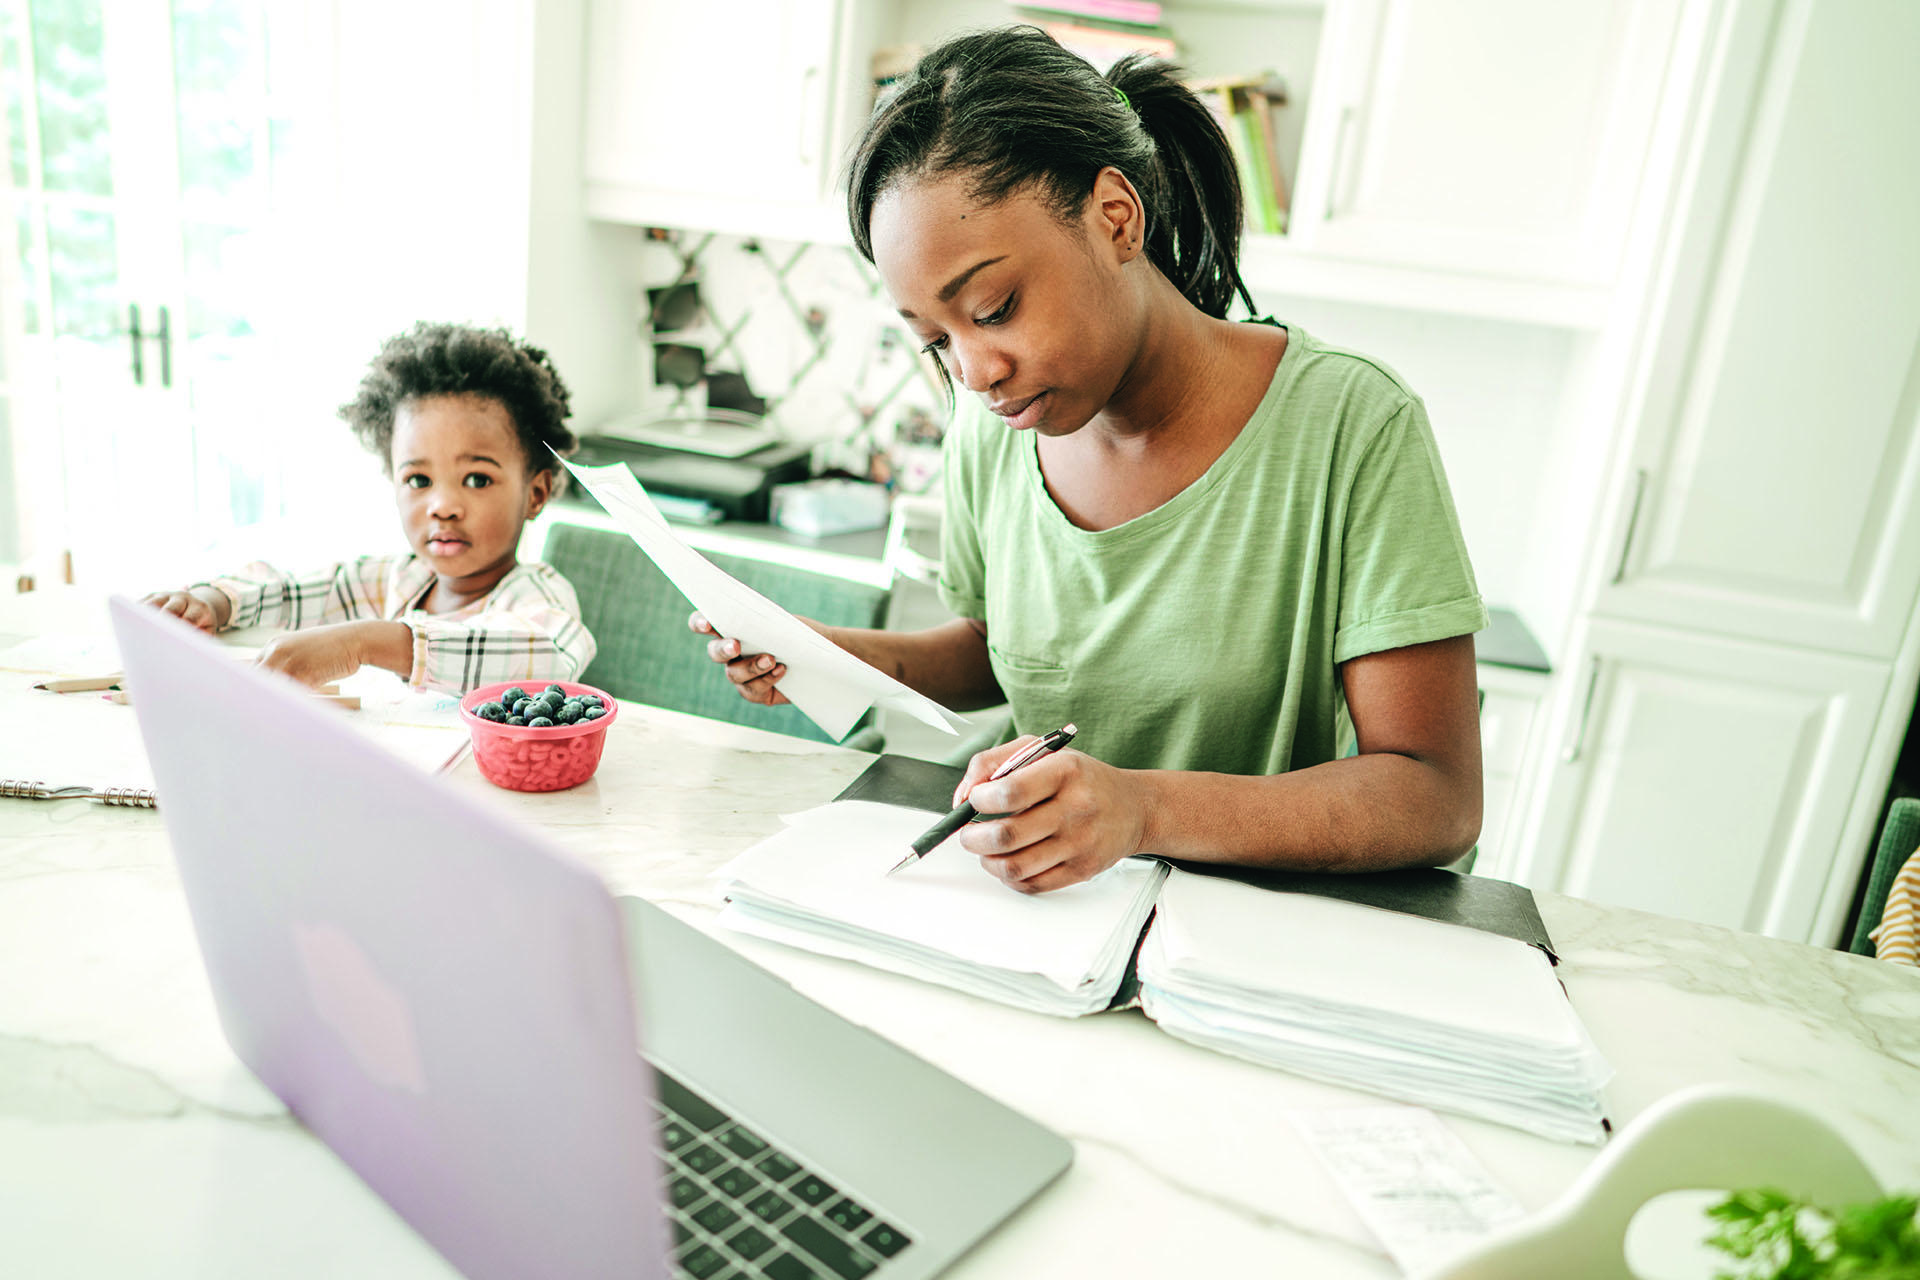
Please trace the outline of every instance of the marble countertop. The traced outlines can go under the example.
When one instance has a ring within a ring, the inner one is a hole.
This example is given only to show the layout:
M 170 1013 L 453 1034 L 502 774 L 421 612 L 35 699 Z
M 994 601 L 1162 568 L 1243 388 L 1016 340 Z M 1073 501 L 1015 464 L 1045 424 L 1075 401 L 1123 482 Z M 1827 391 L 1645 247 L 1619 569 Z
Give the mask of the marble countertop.
M 0 1257 L 20 1277 L 445 1276 L 453 1272 L 240 1065 L 221 1036 L 159 814 L 74 802 L 0 801 Z M 721 934 L 809 995 L 1063 1132 L 1077 1150 L 1070 1172 L 960 1263 L 953 1276 L 1132 1276 L 1290 1274 L 1330 1279 L 1400 1275 L 1286 1121 L 1288 1108 L 1377 1104 L 1379 1099 L 1213 1054 L 1172 1039 L 1133 1011 L 1070 1021 L 1026 1013 L 872 969 Z M 1920 974 L 1879 961 L 1540 893 L 1570 998 L 1617 1073 L 1608 1095 L 1616 1128 L 1674 1090 L 1705 1081 L 1761 1086 L 1826 1116 L 1888 1187 L 1920 1187 Z M 860 753 L 630 705 L 623 710 L 596 778 L 569 792 L 529 796 L 492 789 L 465 760 L 448 775 L 477 801 L 528 822 L 597 868 L 615 892 L 644 894 L 696 923 L 709 923 L 720 905 L 709 873 L 777 825 L 777 815 L 828 800 L 871 759 Z M 1523 1207 L 1545 1206 L 1597 1153 L 1470 1118 L 1443 1118 Z M 0 601 L 0 648 L 78 617 L 72 599 Z M 0 670 L 0 712 L 17 726 L 30 711 L 31 677 Z

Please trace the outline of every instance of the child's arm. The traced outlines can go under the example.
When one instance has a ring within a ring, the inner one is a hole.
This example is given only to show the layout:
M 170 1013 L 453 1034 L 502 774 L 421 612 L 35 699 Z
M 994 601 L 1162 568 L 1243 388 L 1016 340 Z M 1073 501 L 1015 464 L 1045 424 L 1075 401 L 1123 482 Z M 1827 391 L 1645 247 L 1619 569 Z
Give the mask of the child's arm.
M 288 573 L 257 560 L 238 572 L 193 585 L 189 593 L 210 603 L 225 602 L 226 612 L 215 631 L 259 625 L 293 631 L 344 622 L 380 618 L 384 610 L 388 576 L 395 557 L 379 556 L 346 561 L 302 574 Z

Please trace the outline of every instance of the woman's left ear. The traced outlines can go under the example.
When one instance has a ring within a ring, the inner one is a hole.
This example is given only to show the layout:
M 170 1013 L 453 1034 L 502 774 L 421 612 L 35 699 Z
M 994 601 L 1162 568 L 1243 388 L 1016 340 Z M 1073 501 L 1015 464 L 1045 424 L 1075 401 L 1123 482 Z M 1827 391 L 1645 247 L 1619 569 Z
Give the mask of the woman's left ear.
M 1112 245 L 1120 262 L 1126 262 L 1144 252 L 1145 214 L 1143 203 L 1131 182 L 1116 168 L 1109 166 L 1096 175 L 1092 202 L 1098 217 L 1096 232 Z
M 531 520 L 542 510 L 553 494 L 555 483 L 555 476 L 552 470 L 542 470 L 534 473 L 529 483 L 527 508 L 524 519 Z

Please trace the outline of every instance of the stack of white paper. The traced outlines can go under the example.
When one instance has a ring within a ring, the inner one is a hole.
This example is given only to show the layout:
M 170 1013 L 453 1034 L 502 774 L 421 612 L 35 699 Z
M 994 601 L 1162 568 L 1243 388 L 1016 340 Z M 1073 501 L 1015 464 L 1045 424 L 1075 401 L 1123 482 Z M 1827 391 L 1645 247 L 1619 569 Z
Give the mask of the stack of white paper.
M 1076 1017 L 1106 1008 L 1118 989 L 1167 868 L 1156 862 L 1129 859 L 1084 884 L 1041 895 L 1017 893 L 985 871 L 977 858 L 951 839 L 896 875 L 886 874 L 937 816 L 918 809 L 845 800 L 790 817 L 786 829 L 744 852 L 719 872 L 729 902 L 719 921 L 736 930 L 814 951 L 850 959 L 1037 1011 Z
M 1174 871 L 1160 891 L 1158 912 L 1138 962 L 1142 1007 L 1164 1030 L 1196 1044 L 1333 1083 L 1507 1123 L 1551 1138 L 1598 1143 L 1604 1136 L 1601 1089 L 1612 1074 L 1565 996 L 1544 953 L 1516 939 L 1333 899 L 1272 892 L 1232 881 Z

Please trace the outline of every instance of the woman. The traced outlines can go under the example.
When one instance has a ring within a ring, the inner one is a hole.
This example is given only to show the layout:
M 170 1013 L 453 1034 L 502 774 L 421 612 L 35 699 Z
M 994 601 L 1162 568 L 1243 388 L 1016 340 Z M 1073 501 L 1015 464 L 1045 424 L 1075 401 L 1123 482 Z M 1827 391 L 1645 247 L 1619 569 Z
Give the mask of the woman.
M 1300 869 L 1354 871 L 1445 863 L 1473 846 L 1480 822 L 1481 770 L 1472 635 L 1487 623 L 1422 403 L 1384 366 L 1284 326 L 1224 319 L 1236 292 L 1241 199 L 1230 150 L 1214 118 L 1166 64 L 1131 56 L 1103 76 L 1034 27 L 959 36 L 929 53 L 869 122 L 850 169 L 852 234 L 908 326 L 961 388 L 945 447 L 946 510 L 941 591 L 956 621 L 913 634 L 822 627 L 837 645 L 958 710 L 1009 703 L 1020 738 L 974 756 L 956 796 L 997 817 L 965 828 L 961 843 L 1011 886 L 1036 893 L 1082 881 L 1132 853 Z M 779 702 L 776 656 L 743 654 L 696 615 L 690 621 L 747 699 Z M 1075 744 L 995 781 L 988 775 L 1026 741 L 1071 719 L 1080 727 Z

